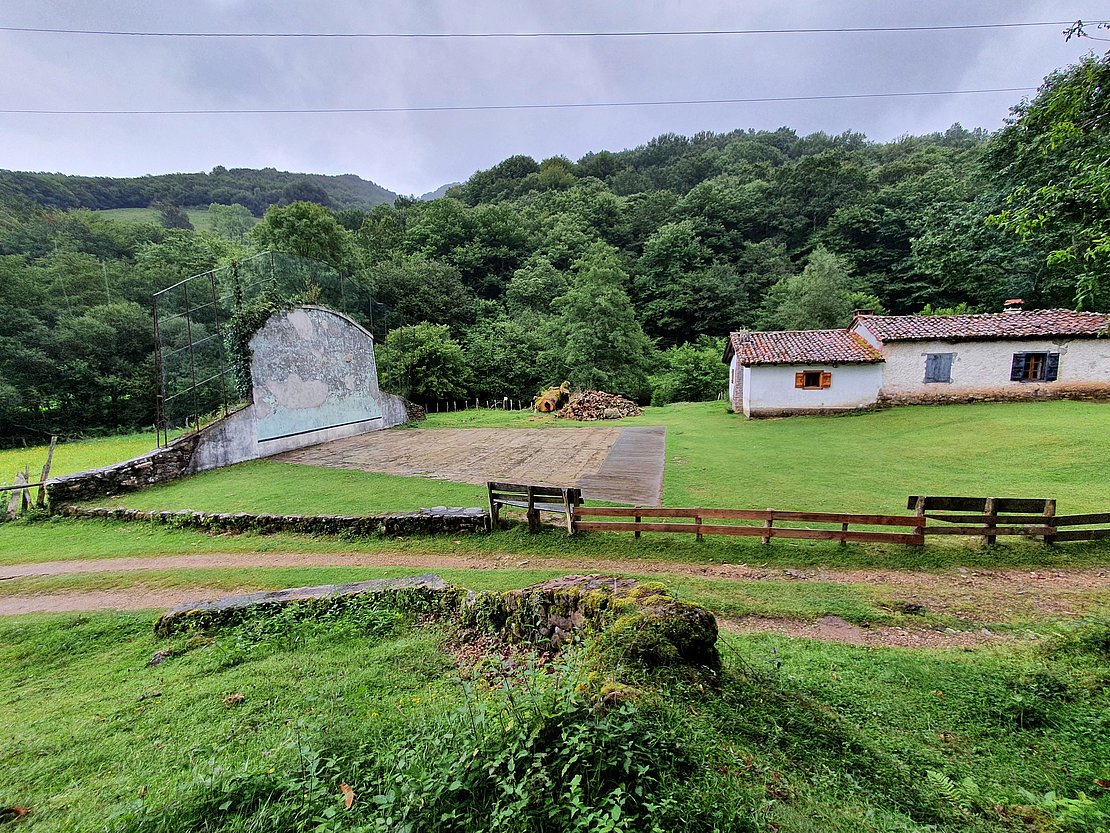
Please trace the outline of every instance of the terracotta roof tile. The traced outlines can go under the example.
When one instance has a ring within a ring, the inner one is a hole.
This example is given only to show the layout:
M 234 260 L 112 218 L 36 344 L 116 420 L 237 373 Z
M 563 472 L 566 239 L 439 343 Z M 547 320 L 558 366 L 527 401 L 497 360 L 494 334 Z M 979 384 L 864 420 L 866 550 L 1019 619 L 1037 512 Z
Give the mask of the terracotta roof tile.
M 946 340 L 1027 338 L 1059 336 L 1094 336 L 1110 326 L 1110 314 L 1052 309 L 970 315 L 897 316 L 858 315 L 852 327 L 863 325 L 881 341 L 924 340 Z
M 730 334 L 731 352 L 739 356 L 740 365 L 872 363 L 884 361 L 882 355 L 867 344 L 862 338 L 844 329 L 830 330 L 751 332 L 734 332 Z M 731 357 L 726 353 L 726 361 Z

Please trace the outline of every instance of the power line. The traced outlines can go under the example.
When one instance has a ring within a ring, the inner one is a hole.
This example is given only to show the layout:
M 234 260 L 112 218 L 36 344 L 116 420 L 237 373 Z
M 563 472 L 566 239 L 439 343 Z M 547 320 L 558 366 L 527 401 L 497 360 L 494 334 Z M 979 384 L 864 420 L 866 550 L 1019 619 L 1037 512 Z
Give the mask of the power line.
M 600 102 L 420 106 L 327 108 L 265 108 L 130 110 L 117 109 L 81 110 L 0 108 L 0 114 L 21 115 L 220 115 L 275 114 L 371 114 L 437 112 L 537 110 L 738 104 L 916 97 L 1031 92 L 1038 88 L 1031 86 L 1021 87 L 966 90 L 926 91 L 734 98 Z
M 922 26 L 871 26 L 849 27 L 677 30 L 613 31 L 493 32 L 190 32 L 111 30 L 31 27 L 0 26 L 0 31 L 22 33 L 159 38 L 232 38 L 239 39 L 260 38 L 293 39 L 331 38 L 372 39 L 526 39 L 549 38 L 617 38 L 818 34 L 964 31 L 1055 26 L 1074 26 L 1079 20 L 1062 21 L 1038 21 Z M 1103 21 L 1086 21 L 1095 24 Z

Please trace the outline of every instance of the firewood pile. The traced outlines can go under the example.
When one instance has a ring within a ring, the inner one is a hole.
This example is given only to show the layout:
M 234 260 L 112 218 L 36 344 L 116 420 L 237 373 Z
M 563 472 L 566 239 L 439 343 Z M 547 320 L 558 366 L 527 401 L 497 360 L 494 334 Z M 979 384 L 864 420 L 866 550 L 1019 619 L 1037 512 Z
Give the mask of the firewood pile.
M 643 412 L 635 403 L 621 396 L 595 390 L 587 390 L 571 395 L 569 403 L 556 412 L 558 417 L 580 421 L 590 421 L 620 418 L 639 415 Z

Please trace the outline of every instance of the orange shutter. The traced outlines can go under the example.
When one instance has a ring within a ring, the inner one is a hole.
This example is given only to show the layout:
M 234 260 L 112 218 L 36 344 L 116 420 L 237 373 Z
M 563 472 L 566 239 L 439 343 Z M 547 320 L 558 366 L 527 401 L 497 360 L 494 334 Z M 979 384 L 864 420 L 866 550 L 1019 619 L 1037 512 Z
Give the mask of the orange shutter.
M 802 371 L 795 374 L 795 387 L 800 389 L 805 387 L 805 375 Z
M 831 387 L 831 372 L 822 372 L 820 379 L 820 388 L 825 389 Z

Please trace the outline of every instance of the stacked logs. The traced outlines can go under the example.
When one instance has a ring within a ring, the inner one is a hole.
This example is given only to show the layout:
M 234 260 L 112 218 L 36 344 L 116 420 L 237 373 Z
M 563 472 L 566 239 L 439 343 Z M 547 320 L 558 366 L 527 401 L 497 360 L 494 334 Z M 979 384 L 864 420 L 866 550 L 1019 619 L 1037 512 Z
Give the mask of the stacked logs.
M 572 395 L 568 404 L 557 412 L 558 417 L 580 421 L 590 421 L 620 418 L 639 415 L 643 412 L 635 403 L 621 396 L 594 390 L 588 390 Z

